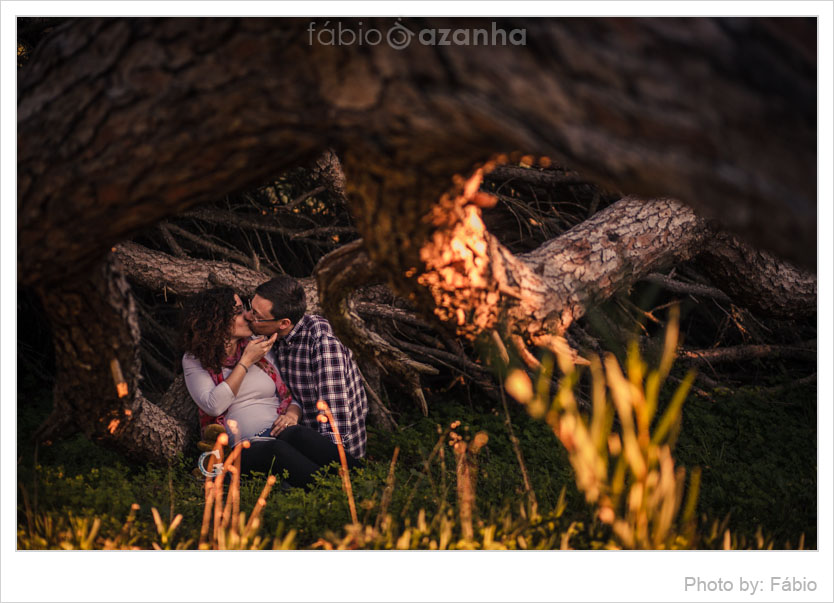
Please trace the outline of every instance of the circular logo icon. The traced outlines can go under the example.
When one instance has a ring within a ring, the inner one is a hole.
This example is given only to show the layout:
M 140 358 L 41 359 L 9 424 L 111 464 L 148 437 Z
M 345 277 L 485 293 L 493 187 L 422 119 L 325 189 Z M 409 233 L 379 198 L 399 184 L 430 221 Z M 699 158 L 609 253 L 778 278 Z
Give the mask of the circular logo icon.
M 397 22 L 387 31 L 387 42 L 393 49 L 400 50 L 406 48 L 410 45 L 411 41 L 415 34 L 401 23 Z

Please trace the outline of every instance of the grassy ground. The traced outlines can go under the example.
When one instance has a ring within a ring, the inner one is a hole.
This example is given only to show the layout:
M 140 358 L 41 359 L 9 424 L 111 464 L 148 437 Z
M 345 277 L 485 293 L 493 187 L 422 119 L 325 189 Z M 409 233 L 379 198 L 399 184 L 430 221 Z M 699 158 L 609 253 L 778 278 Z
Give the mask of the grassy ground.
M 703 527 L 729 516 L 729 528 L 753 543 L 758 529 L 780 549 L 788 542 L 793 548 L 804 533 L 806 549 L 816 547 L 816 391 L 814 386 L 790 389 L 779 397 L 750 390 L 717 395 L 709 402 L 690 396 L 685 406 L 676 455 L 677 463 L 704 469 L 698 512 L 704 516 Z M 134 503 L 139 503 L 133 545 L 147 548 L 159 539 L 151 519 L 151 507 L 157 508 L 166 523 L 180 512 L 179 544 L 193 547 L 201 524 L 204 500 L 201 482 L 190 476 L 197 453 L 165 468 L 136 465 L 78 435 L 38 449 L 36 460 L 30 434 L 51 408 L 51 391 L 30 374 L 20 373 L 18 383 L 18 546 L 22 548 L 48 546 L 30 537 L 33 532 L 44 533 L 44 527 L 28 526 L 26 508 L 34 512 L 28 518 L 100 518 L 100 534 L 117 533 Z M 379 514 L 388 469 L 395 446 L 400 448 L 395 487 L 387 510 L 400 527 L 417 524 L 421 508 L 427 517 L 455 514 L 454 459 L 450 448 L 445 444 L 445 461 L 436 455 L 428 472 L 423 469 L 439 437 L 438 432 L 458 420 L 463 423 L 456 431 L 465 437 L 482 430 L 489 434 L 489 443 L 479 455 L 476 519 L 484 525 L 497 524 L 523 513 L 524 488 L 519 467 L 508 437 L 502 409 L 454 390 L 443 400 L 433 400 L 429 418 L 408 411 L 399 419 L 401 431 L 391 434 L 369 429 L 368 465 L 352 477 L 360 520 L 372 526 Z M 577 491 L 565 451 L 544 422 L 531 419 L 522 407 L 510 401 L 512 419 L 542 514 L 550 520 L 549 527 L 557 536 L 573 522 L 579 522 L 570 546 L 582 548 L 600 547 L 606 535 Z M 263 534 L 280 537 L 295 529 L 294 547 L 306 548 L 324 537 L 334 539 L 350 519 L 348 506 L 337 475 L 323 476 L 310 491 L 274 489 L 263 514 Z M 252 509 L 265 479 L 245 479 L 241 493 L 241 509 Z M 559 547 L 559 538 L 541 542 Z
M 741 533 L 753 534 L 760 525 L 764 533 L 772 535 L 776 548 L 782 548 L 788 540 L 795 548 L 799 534 L 805 533 L 806 547 L 815 548 L 817 537 L 817 443 L 816 386 L 787 388 L 778 394 L 764 393 L 751 389 L 716 394 L 712 402 L 691 396 L 684 407 L 684 418 L 676 454 L 678 461 L 688 466 L 702 466 L 703 474 L 700 510 L 719 520 L 729 514 L 731 527 Z

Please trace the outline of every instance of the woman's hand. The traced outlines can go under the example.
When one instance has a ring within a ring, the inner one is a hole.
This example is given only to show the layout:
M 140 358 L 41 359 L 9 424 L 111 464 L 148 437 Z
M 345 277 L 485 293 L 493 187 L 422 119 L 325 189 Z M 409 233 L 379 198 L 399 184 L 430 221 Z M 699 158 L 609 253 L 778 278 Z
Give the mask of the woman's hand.
M 259 361 L 271 348 L 277 338 L 277 332 L 269 338 L 262 337 L 258 339 L 249 340 L 243 351 L 239 362 L 247 369 Z
M 279 435 L 283 430 L 290 426 L 297 425 L 300 417 L 300 408 L 294 405 L 289 408 L 285 414 L 279 416 L 274 422 L 269 435 L 275 436 Z
M 263 337 L 248 341 L 237 364 L 225 380 L 233 395 L 237 396 L 243 381 L 250 367 L 259 361 L 266 353 L 270 349 L 277 338 L 277 333 L 268 339 Z

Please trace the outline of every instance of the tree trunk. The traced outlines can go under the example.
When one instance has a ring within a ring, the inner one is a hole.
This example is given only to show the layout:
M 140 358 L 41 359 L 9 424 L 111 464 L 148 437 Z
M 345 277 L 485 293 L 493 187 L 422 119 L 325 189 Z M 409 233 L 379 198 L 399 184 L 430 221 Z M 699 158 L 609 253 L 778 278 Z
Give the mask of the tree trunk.
M 423 218 L 456 173 L 464 173 L 494 153 L 514 149 L 550 157 L 616 189 L 647 196 L 673 195 L 717 218 L 753 243 L 808 266 L 815 264 L 816 128 L 814 20 L 799 19 L 545 19 L 497 22 L 497 28 L 527 28 L 527 46 L 411 46 L 402 52 L 386 46 L 321 46 L 309 32 L 310 21 L 299 19 L 80 19 L 69 22 L 39 46 L 18 79 L 18 155 L 19 265 L 22 282 L 32 284 L 87 271 L 110 246 L 160 219 L 195 204 L 255 184 L 332 146 L 345 157 L 346 175 L 367 191 L 390 189 L 403 195 L 382 201 L 404 219 Z M 396 238 L 391 215 L 374 216 L 379 197 L 354 201 L 354 212 L 364 219 L 363 238 Z M 413 28 L 492 27 L 486 19 L 406 21 Z M 386 20 L 366 20 L 365 27 L 389 28 Z M 409 228 L 421 244 L 429 229 Z M 373 245 L 369 253 L 378 264 L 381 258 Z M 359 28 L 358 21 L 345 19 L 344 25 Z
M 135 305 L 128 284 L 113 261 L 109 259 L 100 265 L 85 279 L 42 290 L 41 295 L 52 326 L 56 361 L 55 411 L 38 433 L 43 440 L 55 437 L 58 429 L 66 428 L 67 418 L 88 436 L 140 460 L 157 460 L 174 457 L 196 434 L 196 423 L 186 421 L 166 412 L 145 398 L 139 388 L 139 331 Z

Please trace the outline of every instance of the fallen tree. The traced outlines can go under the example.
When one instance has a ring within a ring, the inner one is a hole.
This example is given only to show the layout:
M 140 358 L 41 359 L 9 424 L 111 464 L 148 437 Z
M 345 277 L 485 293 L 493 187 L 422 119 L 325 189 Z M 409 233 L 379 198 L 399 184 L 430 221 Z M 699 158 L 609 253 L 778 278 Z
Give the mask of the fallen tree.
M 45 434 L 66 421 L 143 458 L 166 458 L 188 439 L 187 419 L 168 418 L 140 392 L 139 335 L 134 300 L 107 254 L 111 248 L 161 220 L 316 159 L 319 185 L 345 200 L 363 242 L 328 255 L 319 267 L 321 304 L 345 338 L 359 349 L 377 350 L 379 371 L 395 374 L 424 408 L 417 372 L 425 369 L 390 342 L 369 337 L 353 315 L 346 286 L 379 279 L 443 332 L 449 325 L 468 339 L 499 329 L 513 340 L 539 345 L 565 333 L 588 307 L 643 278 L 694 257 L 739 286 L 723 292 L 774 314 L 802 315 L 815 307 L 815 279 L 784 260 L 814 266 L 815 133 L 814 52 L 807 44 L 813 21 L 747 20 L 536 20 L 501 24 L 527 27 L 531 46 L 451 49 L 330 47 L 306 43 L 307 21 L 244 19 L 87 19 L 65 23 L 40 45 L 20 73 L 18 107 L 18 230 L 20 283 L 38 292 L 52 324 L 57 360 L 56 414 Z M 534 179 L 536 186 L 575 185 L 591 180 L 634 195 L 614 204 L 526 254 L 514 254 L 486 230 L 481 211 L 503 193 L 480 186 L 493 169 L 501 177 Z M 261 269 L 259 254 L 246 255 L 173 224 L 159 227 L 173 254 L 164 266 L 139 268 L 143 250 L 125 243 L 116 253 L 137 281 L 182 292 L 201 284 L 228 282 L 241 289 L 277 269 Z M 247 266 L 249 271 L 211 263 L 192 271 L 176 248 L 185 240 Z M 293 231 L 310 240 L 352 232 L 334 227 Z M 699 215 L 711 217 L 767 251 L 758 251 Z M 763 68 L 779 75 L 778 87 L 755 75 Z M 333 146 L 345 166 L 343 179 L 332 155 L 320 153 Z M 525 149 L 532 157 L 499 155 L 508 149 Z M 414 26 L 448 26 L 446 21 L 419 20 Z M 772 274 L 775 287 L 759 288 Z M 356 277 L 340 282 L 341 270 Z M 210 213 L 191 215 L 210 222 Z M 571 170 L 551 169 L 555 161 Z

